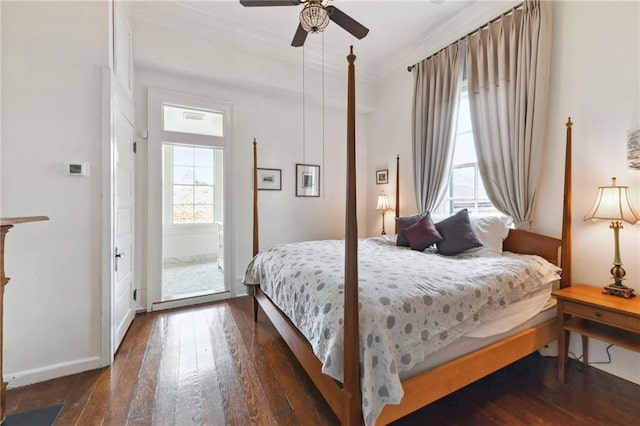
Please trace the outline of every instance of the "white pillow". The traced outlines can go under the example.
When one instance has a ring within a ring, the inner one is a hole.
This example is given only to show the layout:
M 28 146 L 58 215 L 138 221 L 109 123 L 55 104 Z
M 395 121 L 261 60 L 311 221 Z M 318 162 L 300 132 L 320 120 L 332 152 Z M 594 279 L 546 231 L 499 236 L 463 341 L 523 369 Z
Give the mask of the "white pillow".
M 472 229 L 478 239 L 484 246 L 478 250 L 489 251 L 496 254 L 502 254 L 502 248 L 503 242 L 508 235 L 512 222 L 512 218 L 508 216 L 502 215 L 474 216 L 470 214 L 470 221 Z

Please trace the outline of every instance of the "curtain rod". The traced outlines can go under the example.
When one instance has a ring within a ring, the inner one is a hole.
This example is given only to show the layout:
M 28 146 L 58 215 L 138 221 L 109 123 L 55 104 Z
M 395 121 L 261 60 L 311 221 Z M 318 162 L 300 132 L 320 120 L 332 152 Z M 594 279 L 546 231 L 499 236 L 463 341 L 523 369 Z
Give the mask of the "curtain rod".
M 424 59 L 422 60 L 427 60 L 431 58 L 439 53 L 448 47 L 463 40 L 472 35 L 478 32 L 495 22 L 510 14 L 524 5 L 524 2 L 522 2 L 505 12 L 494 18 L 488 22 L 482 25 L 451 43 Z M 414 69 L 417 64 L 415 64 L 407 67 L 407 71 L 410 72 Z

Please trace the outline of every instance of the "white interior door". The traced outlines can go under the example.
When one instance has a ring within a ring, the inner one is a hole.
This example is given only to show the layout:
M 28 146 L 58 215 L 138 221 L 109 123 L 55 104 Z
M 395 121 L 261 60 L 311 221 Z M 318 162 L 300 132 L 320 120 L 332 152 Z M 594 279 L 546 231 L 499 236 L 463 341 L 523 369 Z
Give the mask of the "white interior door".
M 127 118 L 123 111 L 116 107 L 114 111 L 114 140 L 113 144 L 114 190 L 114 260 L 114 278 L 112 298 L 113 302 L 112 319 L 113 352 L 115 353 L 135 315 L 134 294 L 134 187 L 134 126 Z

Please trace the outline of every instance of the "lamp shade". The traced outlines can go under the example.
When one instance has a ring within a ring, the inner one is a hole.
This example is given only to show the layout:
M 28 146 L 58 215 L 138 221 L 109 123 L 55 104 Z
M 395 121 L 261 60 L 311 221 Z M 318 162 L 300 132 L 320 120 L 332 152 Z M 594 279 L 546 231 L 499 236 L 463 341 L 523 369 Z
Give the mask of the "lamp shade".
M 380 210 L 385 211 L 390 210 L 390 206 L 389 204 L 388 197 L 386 194 L 385 194 L 378 195 L 376 210 Z
M 633 225 L 640 220 L 640 215 L 635 211 L 630 202 L 629 197 L 628 186 L 616 186 L 616 177 L 613 177 L 611 186 L 599 186 L 598 193 L 595 201 L 589 212 L 585 215 L 584 220 L 596 219 L 617 220 L 625 221 Z

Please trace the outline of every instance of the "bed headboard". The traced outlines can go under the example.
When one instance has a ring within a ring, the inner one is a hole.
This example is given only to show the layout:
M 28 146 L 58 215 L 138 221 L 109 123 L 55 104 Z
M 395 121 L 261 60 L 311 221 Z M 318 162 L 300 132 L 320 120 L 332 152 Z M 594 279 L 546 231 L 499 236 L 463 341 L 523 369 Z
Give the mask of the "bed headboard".
M 560 266 L 560 257 L 562 244 L 562 240 L 523 230 L 515 229 L 511 229 L 508 236 L 503 243 L 503 250 L 515 253 L 524 254 L 532 254 L 540 256 L 552 263 Z

